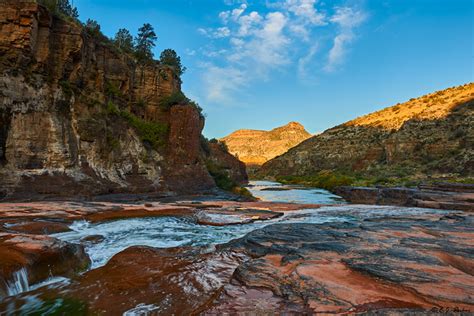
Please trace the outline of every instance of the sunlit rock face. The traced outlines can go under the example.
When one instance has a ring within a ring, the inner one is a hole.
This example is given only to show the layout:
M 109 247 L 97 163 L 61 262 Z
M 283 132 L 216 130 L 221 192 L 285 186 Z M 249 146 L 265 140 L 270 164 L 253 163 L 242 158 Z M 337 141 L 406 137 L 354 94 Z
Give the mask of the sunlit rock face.
M 470 83 L 462 86 L 451 88 L 408 101 L 364 116 L 327 130 L 323 133 L 313 137 L 291 149 L 286 153 L 265 163 L 259 172 L 261 176 L 311 175 L 323 170 L 359 172 L 364 175 L 375 176 L 390 174 L 430 175 L 454 175 L 467 177 L 474 175 L 474 84 Z
M 137 64 L 133 58 L 120 52 L 104 38 L 91 36 L 79 24 L 58 18 L 32 1 L 1 1 L 0 9 L 0 197 L 24 197 L 41 194 L 82 195 L 122 192 L 185 191 L 205 190 L 214 187 L 214 182 L 207 171 L 199 150 L 204 121 L 196 106 L 183 105 L 176 109 L 163 106 L 162 100 L 181 89 L 181 82 L 170 68 L 155 63 L 144 65 Z
M 300 123 L 295 122 L 291 122 L 286 125 L 276 128 L 270 131 L 254 130 L 248 130 L 244 129 L 236 131 L 221 139 L 228 147 L 230 152 L 235 155 L 248 166 L 259 166 L 271 159 L 286 152 L 289 149 L 297 145 L 311 136 Z

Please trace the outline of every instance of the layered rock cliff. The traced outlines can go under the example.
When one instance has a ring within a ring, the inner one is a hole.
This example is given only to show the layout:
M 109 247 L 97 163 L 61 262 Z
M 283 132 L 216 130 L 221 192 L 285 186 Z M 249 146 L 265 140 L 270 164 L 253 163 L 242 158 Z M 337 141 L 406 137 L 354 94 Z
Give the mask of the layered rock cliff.
M 78 22 L 64 20 L 52 14 L 32 0 L 1 0 L 0 5 L 0 197 L 25 197 L 39 195 L 86 195 L 125 192 L 129 193 L 163 191 L 187 192 L 213 188 L 215 184 L 206 167 L 201 147 L 201 131 L 204 125 L 204 119 L 198 107 L 191 104 L 166 104 L 170 96 L 180 92 L 180 80 L 171 68 L 154 62 L 141 66 L 131 57 L 121 52 L 104 38 L 89 34 Z
M 270 131 L 256 130 L 248 130 L 244 129 L 236 131 L 221 139 L 227 146 L 230 152 L 237 157 L 247 165 L 259 166 L 271 159 L 284 153 L 289 149 L 297 145 L 311 136 L 300 123 L 295 122 L 291 122 L 286 125 L 276 128 Z
M 434 176 L 472 177 L 474 173 L 474 84 L 470 83 L 465 85 L 448 89 L 417 98 L 356 119 L 330 129 L 305 141 L 282 155 L 264 164 L 259 172 L 262 177 L 289 176 L 304 176 L 313 175 L 324 170 L 337 171 L 343 173 L 375 177 L 384 176 L 401 178 L 405 176 L 423 178 Z

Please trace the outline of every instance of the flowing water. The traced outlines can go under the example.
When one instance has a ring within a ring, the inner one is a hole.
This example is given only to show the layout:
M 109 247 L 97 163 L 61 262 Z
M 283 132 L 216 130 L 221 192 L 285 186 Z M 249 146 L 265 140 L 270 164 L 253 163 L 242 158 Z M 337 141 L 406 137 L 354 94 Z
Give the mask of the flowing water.
M 438 210 L 388 206 L 348 205 L 341 198 L 321 189 L 309 189 L 265 181 L 253 181 L 248 188 L 252 194 L 264 201 L 268 201 L 319 204 L 331 204 L 331 206 L 288 212 L 282 217 L 267 221 L 258 221 L 248 224 L 218 227 L 201 225 L 196 224 L 192 219 L 171 217 L 141 218 L 124 219 L 94 224 L 84 221 L 79 221 L 72 224 L 70 232 L 51 235 L 65 241 L 83 244 L 92 262 L 92 269 L 105 265 L 112 256 L 129 247 L 140 245 L 162 248 L 185 246 L 206 246 L 211 247 L 216 244 L 221 244 L 243 236 L 252 231 L 274 223 L 322 223 L 342 221 L 358 221 L 367 218 L 407 215 L 424 213 L 443 212 Z M 43 286 L 51 286 L 53 282 L 67 283 L 68 279 L 60 278 L 50 279 L 38 285 L 30 287 L 26 270 L 21 270 L 15 273 L 14 280 L 8 285 L 8 294 L 13 296 Z M 148 306 L 136 306 L 145 310 Z
M 282 217 L 267 221 L 259 221 L 249 224 L 216 227 L 196 224 L 192 219 L 171 217 L 141 218 L 126 219 L 94 224 L 84 221 L 76 222 L 70 227 L 71 231 L 52 235 L 62 240 L 75 243 L 82 243 L 91 259 L 93 269 L 105 265 L 112 256 L 129 247 L 139 245 L 163 248 L 186 246 L 210 246 L 224 243 L 243 236 L 252 231 L 277 222 L 286 222 L 323 223 L 327 222 L 359 220 L 366 217 L 385 216 L 425 212 L 424 210 L 414 208 L 375 206 L 362 206 L 346 205 L 343 199 L 324 190 L 318 189 L 308 189 L 282 185 L 278 183 L 265 181 L 254 181 L 248 186 L 253 195 L 265 201 L 304 203 L 317 204 L 340 204 L 336 206 L 326 206 L 319 208 L 288 212 Z M 93 241 L 86 241 L 92 237 Z
M 345 202 L 342 198 L 325 190 L 316 188 L 308 188 L 300 186 L 286 185 L 277 182 L 265 181 L 250 181 L 248 188 L 251 193 L 256 197 L 264 201 L 310 204 L 344 204 Z

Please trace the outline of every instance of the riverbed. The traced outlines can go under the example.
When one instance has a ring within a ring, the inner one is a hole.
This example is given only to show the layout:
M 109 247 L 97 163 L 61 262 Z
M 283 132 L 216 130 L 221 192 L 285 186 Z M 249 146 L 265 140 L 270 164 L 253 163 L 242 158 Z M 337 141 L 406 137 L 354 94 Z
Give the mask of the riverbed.
M 70 226 L 70 231 L 53 234 L 51 236 L 70 243 L 82 244 L 91 260 L 89 271 L 105 266 L 112 257 L 131 247 L 138 246 L 146 246 L 163 249 L 179 247 L 197 247 L 206 252 L 212 252 L 217 245 L 224 244 L 270 225 L 277 224 L 315 224 L 336 223 L 360 223 L 368 220 L 373 221 L 378 219 L 399 218 L 429 214 L 437 214 L 442 215 L 450 211 L 391 206 L 349 205 L 341 198 L 325 190 L 284 185 L 275 182 L 263 181 L 251 181 L 248 187 L 249 191 L 256 197 L 263 201 L 323 205 L 317 207 L 283 212 L 282 216 L 266 220 L 257 220 L 244 224 L 225 226 L 199 225 L 193 217 L 180 217 L 170 216 L 160 217 L 130 218 L 117 220 L 94 222 L 82 220 L 73 222 Z M 11 290 L 9 295 L 19 295 L 26 301 L 33 300 L 34 304 L 28 304 L 21 308 L 21 312 L 34 310 L 37 303 L 33 298 L 28 296 L 28 292 L 35 289 L 35 293 L 41 293 L 42 289 L 49 289 L 68 285 L 70 281 L 64 278 L 52 278 L 40 284 L 28 285 L 26 272 L 22 270 L 18 275 L 18 280 L 10 284 Z

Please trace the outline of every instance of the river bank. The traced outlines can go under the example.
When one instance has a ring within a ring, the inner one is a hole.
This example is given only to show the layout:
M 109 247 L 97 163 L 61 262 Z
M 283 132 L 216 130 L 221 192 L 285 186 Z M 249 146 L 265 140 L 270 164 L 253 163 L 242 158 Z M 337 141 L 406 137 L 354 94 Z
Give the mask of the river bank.
M 252 182 L 248 189 L 262 201 L 256 202 L 239 202 L 201 196 L 172 201 L 136 201 L 127 203 L 62 201 L 9 203 L 0 203 L 0 251 L 2 258 L 0 269 L 3 282 L 0 311 L 13 314 L 33 312 L 118 315 L 170 315 L 264 313 L 284 312 L 297 314 L 375 312 L 474 311 L 473 291 L 474 277 L 474 233 L 472 212 L 393 206 L 350 205 L 327 191 L 291 187 L 269 182 Z

